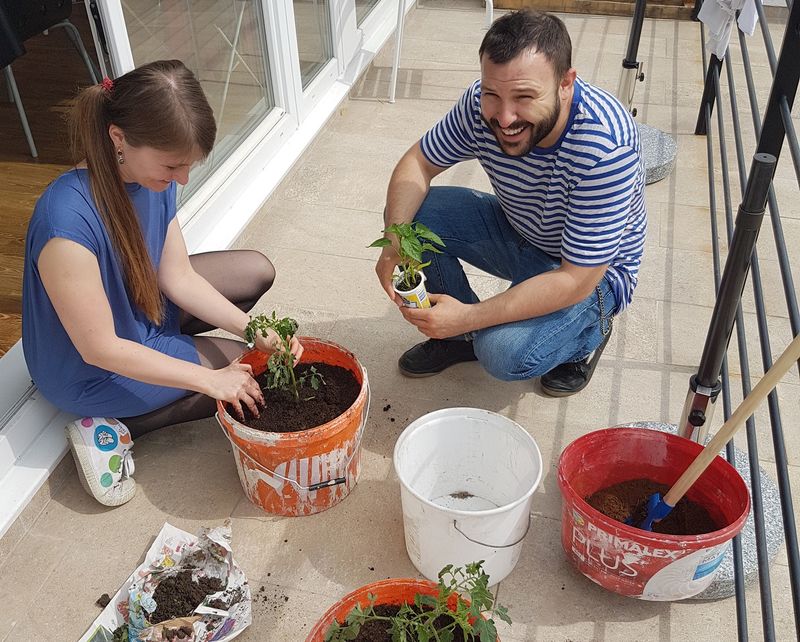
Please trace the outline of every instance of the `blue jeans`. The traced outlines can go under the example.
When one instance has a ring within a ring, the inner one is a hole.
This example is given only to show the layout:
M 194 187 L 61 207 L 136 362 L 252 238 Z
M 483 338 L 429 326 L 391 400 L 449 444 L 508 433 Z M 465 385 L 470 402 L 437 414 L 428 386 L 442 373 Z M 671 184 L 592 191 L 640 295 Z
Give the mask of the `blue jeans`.
M 423 258 L 432 262 L 425 270 L 428 290 L 433 293 L 445 293 L 465 303 L 475 303 L 479 300 L 469 284 L 459 259 L 497 277 L 510 281 L 512 287 L 534 276 L 557 268 L 561 261 L 541 251 L 517 233 L 508 222 L 496 196 L 461 187 L 433 187 L 414 218 L 441 236 L 445 246 L 441 254 L 427 253 Z M 543 316 L 494 326 L 470 333 L 478 360 L 491 375 L 502 380 L 522 380 L 545 374 L 560 364 L 586 358 L 611 330 L 612 316 L 617 304 L 609 282 L 603 277 L 593 293 L 581 302 Z

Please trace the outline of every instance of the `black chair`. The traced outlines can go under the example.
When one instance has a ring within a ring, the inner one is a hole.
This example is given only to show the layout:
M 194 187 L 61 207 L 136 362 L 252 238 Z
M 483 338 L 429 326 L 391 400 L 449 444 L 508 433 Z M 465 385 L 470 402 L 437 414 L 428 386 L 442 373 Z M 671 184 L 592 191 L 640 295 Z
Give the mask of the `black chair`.
M 93 83 L 99 82 L 99 74 L 90 59 L 76 27 L 69 21 L 72 11 L 72 0 L 0 0 L 0 65 L 3 69 L 11 101 L 15 103 L 19 114 L 21 123 L 27 139 L 31 153 L 34 158 L 38 155 L 11 67 L 11 63 L 25 53 L 24 43 L 31 37 L 57 27 L 63 27 L 83 59 Z

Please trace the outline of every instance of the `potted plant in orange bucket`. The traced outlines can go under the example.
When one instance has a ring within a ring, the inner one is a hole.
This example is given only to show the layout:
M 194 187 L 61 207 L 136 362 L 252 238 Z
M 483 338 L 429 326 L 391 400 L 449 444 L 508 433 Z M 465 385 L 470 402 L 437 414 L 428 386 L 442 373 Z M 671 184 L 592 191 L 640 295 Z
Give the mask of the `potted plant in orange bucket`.
M 409 579 L 389 579 L 366 585 L 347 595 L 323 615 L 306 638 L 306 642 L 383 642 L 406 641 L 432 642 L 437 641 L 460 642 L 499 642 L 494 616 L 510 624 L 506 608 L 496 603 L 488 587 L 488 576 L 482 571 L 482 562 L 476 562 L 462 567 L 445 566 L 440 572 L 438 583 Z
M 430 303 L 425 286 L 425 277 L 423 269 L 431 263 L 422 261 L 422 254 L 426 251 L 441 253 L 440 247 L 445 247 L 441 238 L 420 222 L 392 224 L 384 230 L 384 234 L 391 234 L 397 237 L 398 243 L 395 248 L 399 257 L 399 263 L 400 273 L 396 275 L 393 281 L 393 288 L 407 307 L 430 308 Z M 369 247 L 386 247 L 393 244 L 389 238 L 383 237 L 374 241 Z
M 225 403 L 217 403 L 217 419 L 232 445 L 238 472 L 245 493 L 252 502 L 269 513 L 289 516 L 314 514 L 331 507 L 346 497 L 356 484 L 360 470 L 360 447 L 369 407 L 369 386 L 367 373 L 353 353 L 334 343 L 310 337 L 297 337 L 304 349 L 302 363 L 296 364 L 289 345 L 298 328 L 297 322 L 290 317 L 279 318 L 274 311 L 271 316 L 259 315 L 252 318 L 246 329 L 246 339 L 252 345 L 258 332 L 265 336 L 270 329 L 279 336 L 279 346 L 272 355 L 252 349 L 239 360 L 252 366 L 254 376 L 261 386 L 266 403 L 259 416 L 254 418 L 247 410 L 242 418 Z

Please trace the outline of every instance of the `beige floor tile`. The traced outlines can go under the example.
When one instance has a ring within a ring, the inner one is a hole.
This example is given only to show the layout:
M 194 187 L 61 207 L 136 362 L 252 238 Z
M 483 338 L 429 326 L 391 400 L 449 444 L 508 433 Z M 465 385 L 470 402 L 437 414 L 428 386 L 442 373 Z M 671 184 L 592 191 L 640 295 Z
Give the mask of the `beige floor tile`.
M 10 526 L 0 540 L 0 570 L 9 558 L 10 559 L 16 546 L 21 542 L 28 531 L 28 527 L 22 519 L 17 518 Z
M 661 243 L 666 247 L 712 253 L 714 242 L 711 236 L 711 214 L 708 207 L 700 207 L 689 205 L 681 205 L 675 208 L 672 216 L 664 216 L 661 220 Z M 715 242 L 722 252 L 727 252 L 724 223 L 720 222 L 720 234 Z
M 291 180 L 284 181 L 272 197 L 279 201 L 289 200 L 307 204 L 319 204 L 377 212 L 383 211 L 386 187 L 394 166 L 410 144 L 386 141 L 376 146 L 374 137 L 367 135 L 345 134 L 323 131 L 293 172 Z
M 780 267 L 777 261 L 763 259 L 759 257 L 758 270 L 762 286 L 764 306 L 767 316 L 781 317 L 785 318 L 789 315 L 783 288 L 783 281 Z M 755 276 L 755 271 L 751 269 L 751 275 L 745 285 L 741 301 L 743 310 L 747 313 L 755 313 L 756 306 L 752 283 Z M 797 296 L 798 284 L 795 279 L 795 296 Z M 791 272 L 797 273 L 796 266 Z
M 390 400 L 399 390 L 404 395 L 418 395 L 422 399 L 439 402 L 444 405 L 463 405 L 479 407 L 498 412 L 511 414 L 517 412 L 530 415 L 526 408 L 534 389 L 532 382 L 519 382 L 507 383 L 501 386 L 487 385 L 495 381 L 476 362 L 459 364 L 433 378 L 411 379 L 402 376 L 397 369 L 397 360 L 403 351 L 426 338 L 401 318 L 399 312 L 392 310 L 392 317 L 398 320 L 376 319 L 339 319 L 332 333 L 333 340 L 345 344 L 348 339 L 356 353 L 366 355 L 364 362 L 370 373 L 370 379 L 373 390 L 380 391 Z
M 381 318 L 394 311 L 394 306 L 380 286 L 374 271 L 374 260 L 353 258 L 332 254 L 321 254 L 298 249 L 280 249 L 273 260 L 282 274 L 291 275 L 291 279 L 277 279 L 268 296 L 271 300 L 280 301 L 288 314 L 297 309 L 321 310 L 342 316 L 370 319 Z M 365 245 L 376 238 L 375 229 L 363 230 L 363 238 L 367 239 Z
M 252 615 L 253 623 L 236 640 L 243 642 L 275 642 L 302 641 L 328 606 L 336 601 L 337 597 L 325 595 L 305 590 L 295 590 L 264 581 L 251 582 L 251 586 L 255 589 Z
M 442 47 L 438 42 L 419 37 L 409 31 L 404 34 L 401 51 L 400 69 L 414 67 L 419 60 L 435 61 L 453 64 L 461 64 L 474 61 L 476 67 L 478 63 L 478 47 L 481 33 L 476 31 L 473 42 L 465 42 L 465 41 L 449 43 L 447 47 Z M 391 67 L 394 59 L 394 44 L 392 40 L 374 59 L 374 65 L 381 67 Z
M 403 101 L 400 106 L 388 102 L 390 75 L 377 70 L 371 75 L 365 75 L 351 91 L 350 98 L 342 108 L 341 117 L 331 123 L 331 130 L 357 134 L 370 133 L 371 135 L 397 139 L 409 146 L 451 109 L 457 100 L 479 75 L 477 70 L 470 68 L 462 72 L 454 69 L 412 70 L 410 74 L 399 74 L 396 88 L 396 100 Z
M 647 225 L 645 244 L 645 251 L 642 261 L 648 260 L 649 253 L 649 249 L 659 247 L 661 240 L 661 233 L 663 214 L 667 207 L 663 202 L 650 198 L 646 191 Z
M 389 101 L 391 82 L 391 69 L 376 69 L 376 75 L 365 77 L 352 89 L 351 98 L 354 102 L 365 102 L 380 107 L 372 116 L 378 120 L 370 125 L 373 130 L 378 129 L 382 134 L 407 141 L 420 136 L 453 106 L 463 93 L 480 76 L 477 71 L 462 72 L 449 70 L 441 73 L 451 79 L 451 85 L 439 85 L 436 78 L 430 79 L 431 72 L 418 70 L 414 68 L 399 68 L 395 95 L 395 100 L 413 104 L 419 101 L 426 101 L 430 108 L 420 110 L 416 113 L 401 113 Z
M 74 475 L 74 465 L 71 457 L 68 453 L 55 468 L 48 478 L 22 511 L 6 532 L 0 539 L 0 572 L 4 564 L 12 555 L 15 548 L 24 538 L 54 495 L 58 493 L 70 477 Z
M 636 292 L 637 296 L 660 300 L 685 303 L 702 306 L 712 306 L 715 294 L 712 266 L 712 255 L 706 252 L 661 247 L 648 249 L 648 253 L 639 270 L 639 282 Z
M 800 387 L 795 383 L 781 383 L 777 390 L 777 403 L 781 413 L 781 426 L 786 459 L 791 466 L 800 466 L 800 413 Z M 756 410 L 753 416 L 759 459 L 775 480 L 775 470 L 771 463 L 776 461 L 776 456 L 768 403 L 764 401 Z M 732 413 L 743 399 L 740 376 L 732 375 L 730 379 L 730 385 L 732 401 L 731 406 Z M 716 405 L 710 430 L 712 434 L 721 427 L 725 420 L 723 408 L 720 398 Z M 736 435 L 735 442 L 737 447 L 744 451 L 749 451 L 744 425 Z M 751 388 L 755 385 L 760 377 L 752 377 Z
M 28 617 L 34 607 L 36 597 L 47 582 L 61 583 L 66 579 L 54 574 L 59 562 L 71 552 L 62 538 L 45 534 L 34 534 L 28 533 L 20 543 L 15 547 L 13 556 L 5 563 L 2 570 L 3 584 L 0 588 L 0 599 L 4 607 L 0 613 L 0 639 L 17 639 L 12 633 L 16 628 L 21 626 Z
M 793 256 L 793 248 L 800 247 L 800 220 L 797 218 L 787 217 L 783 218 L 783 209 L 780 220 L 780 228 L 793 270 L 796 271 L 800 259 Z M 757 245 L 759 258 L 768 261 L 777 261 L 778 257 L 775 242 L 775 234 L 767 214 L 763 221 Z
M 233 527 L 236 534 L 237 558 L 248 577 L 277 583 L 285 587 L 306 589 L 333 595 L 346 593 L 361 585 L 388 577 L 416 577 L 417 573 L 406 556 L 398 485 L 388 467 L 387 459 L 364 452 L 364 469 L 357 485 L 343 501 L 331 509 L 318 514 L 294 519 L 288 518 L 264 517 L 259 508 L 250 504 L 238 506 L 234 515 Z M 372 465 L 369 460 L 376 457 L 380 460 Z
M 634 296 L 633 302 L 626 308 L 624 312 L 615 318 L 613 330 L 610 340 L 603 354 L 607 356 L 613 356 L 642 361 L 658 361 L 658 335 L 653 331 L 657 324 L 657 304 L 655 300 L 642 297 Z
M 367 247 L 371 242 L 382 236 L 383 220 L 380 210 L 375 212 L 334 207 L 318 204 L 307 204 L 295 201 L 282 201 L 278 199 L 270 199 L 258 215 L 263 217 L 257 225 L 251 225 L 244 236 L 237 240 L 237 247 L 270 248 L 265 252 L 269 255 L 280 250 L 300 250 L 321 255 L 335 255 L 363 259 L 375 262 L 381 250 Z M 290 273 L 286 271 L 285 276 L 288 281 Z M 284 276 L 282 269 L 277 278 Z
M 398 94 L 400 85 L 420 85 L 419 92 L 424 88 L 454 89 L 461 92 L 475 81 L 480 75 L 478 62 L 470 60 L 459 63 L 445 63 L 433 60 L 429 61 L 421 61 L 412 68 L 403 69 L 398 75 Z M 360 82 L 355 85 L 351 94 L 351 99 L 363 98 L 369 96 L 369 88 L 373 87 L 380 82 L 390 82 L 392 67 L 371 66 L 364 74 Z M 436 107 L 438 101 L 434 100 L 427 107 Z M 378 98 L 386 98 L 382 93 Z
M 135 497 L 125 505 L 112 509 L 101 506 L 82 489 L 76 476 L 70 479 L 61 492 L 50 502 L 32 527 L 30 535 L 54 536 L 79 548 L 93 547 L 109 533 L 122 532 L 137 556 L 144 552 L 146 545 L 166 521 L 194 533 L 199 527 L 220 522 L 228 516 L 241 497 L 241 490 L 231 453 L 222 446 L 217 454 L 179 444 L 168 450 L 159 439 L 142 437 L 136 441 L 136 470 L 137 492 Z M 209 435 L 220 431 L 212 418 L 205 421 Z

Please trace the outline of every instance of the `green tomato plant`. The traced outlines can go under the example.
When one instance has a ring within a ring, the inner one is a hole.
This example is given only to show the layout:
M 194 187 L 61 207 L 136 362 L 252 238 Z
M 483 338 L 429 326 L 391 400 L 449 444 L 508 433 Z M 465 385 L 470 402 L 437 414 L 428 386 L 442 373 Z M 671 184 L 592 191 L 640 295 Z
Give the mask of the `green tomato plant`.
M 494 616 L 507 623 L 511 623 L 506 607 L 494 603 L 494 598 L 488 588 L 488 577 L 482 568 L 483 560 L 460 567 L 446 566 L 438 574 L 438 594 L 434 596 L 416 594 L 413 607 L 405 603 L 395 616 L 382 616 L 375 613 L 375 596 L 368 593 L 369 605 L 365 607 L 356 605 L 342 624 L 335 622 L 326 630 L 325 642 L 344 642 L 356 639 L 363 624 L 370 621 L 383 621 L 388 624 L 392 642 L 453 642 L 455 631 L 461 630 L 465 640 L 477 642 L 497 642 L 497 631 Z M 455 608 L 451 609 L 448 603 L 453 595 L 457 596 Z M 447 624 L 435 623 L 438 617 L 447 615 Z
M 398 243 L 395 247 L 400 259 L 399 264 L 402 275 L 396 284 L 406 290 L 412 290 L 418 283 L 418 273 L 431 262 L 423 262 L 422 255 L 425 251 L 441 253 L 440 247 L 446 247 L 440 237 L 423 224 L 418 222 L 407 223 L 393 224 L 383 230 L 383 234 L 391 234 L 397 237 Z M 369 247 L 385 247 L 392 245 L 392 241 L 385 236 L 372 242 Z
M 266 378 L 267 388 L 284 390 L 292 394 L 296 401 L 300 401 L 300 389 L 307 381 L 313 390 L 319 390 L 320 386 L 325 384 L 323 376 L 313 366 L 301 376 L 297 376 L 294 369 L 295 361 L 295 356 L 291 351 L 291 339 L 296 334 L 298 327 L 297 321 L 289 317 L 278 318 L 274 310 L 271 317 L 263 314 L 252 316 L 245 329 L 245 338 L 248 348 L 252 349 L 255 345 L 256 337 L 260 334 L 266 338 L 270 329 L 280 338 L 278 347 L 268 360 Z M 305 401 L 314 397 L 304 397 Z

